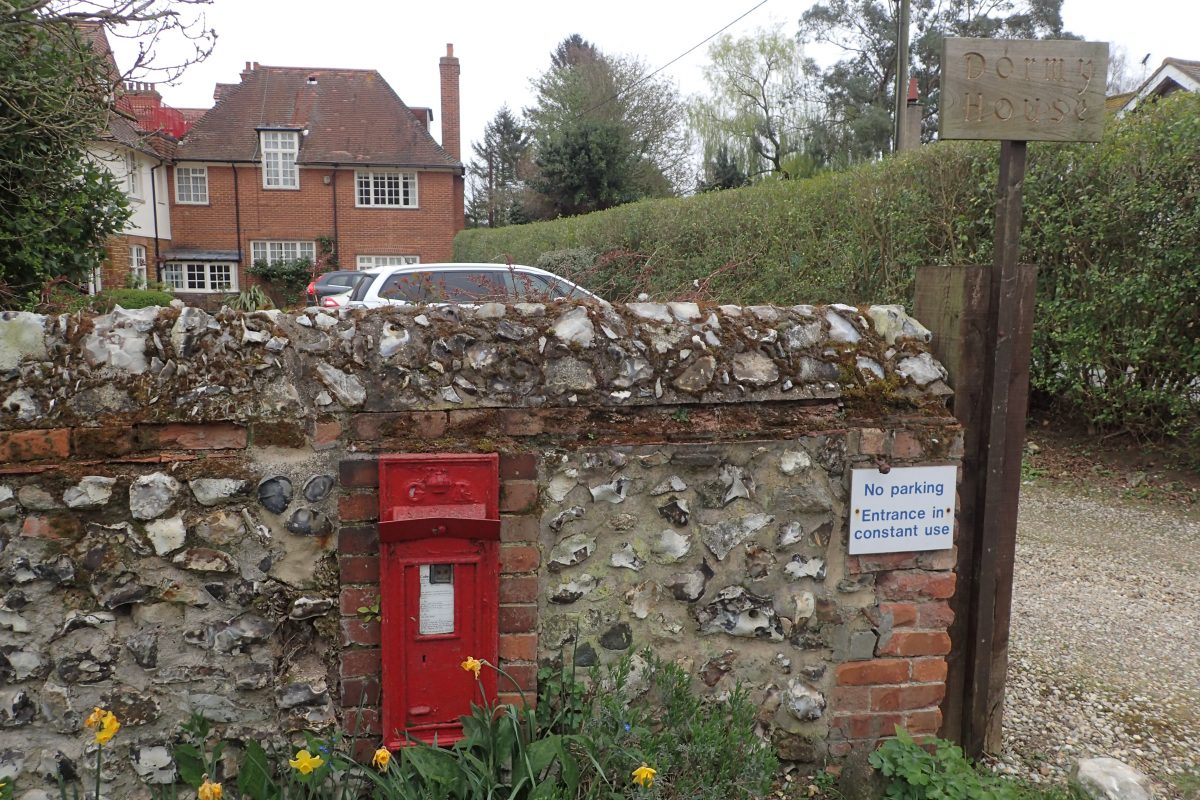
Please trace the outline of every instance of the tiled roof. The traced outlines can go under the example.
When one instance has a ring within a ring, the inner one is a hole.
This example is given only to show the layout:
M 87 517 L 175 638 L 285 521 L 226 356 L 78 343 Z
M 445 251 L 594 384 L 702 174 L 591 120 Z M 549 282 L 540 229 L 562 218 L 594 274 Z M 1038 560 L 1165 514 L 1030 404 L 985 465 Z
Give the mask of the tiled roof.
M 1185 60 L 1176 58 L 1169 57 L 1164 60 L 1164 65 L 1171 64 L 1195 80 L 1200 84 L 1200 61 Z
M 259 66 L 243 74 L 242 82 L 225 90 L 216 105 L 194 124 L 177 149 L 179 160 L 251 161 L 258 160 L 258 129 L 273 127 L 309 131 L 302 138 L 297 160 L 299 164 L 362 164 L 423 167 L 462 167 L 461 163 L 446 153 L 377 71 Z

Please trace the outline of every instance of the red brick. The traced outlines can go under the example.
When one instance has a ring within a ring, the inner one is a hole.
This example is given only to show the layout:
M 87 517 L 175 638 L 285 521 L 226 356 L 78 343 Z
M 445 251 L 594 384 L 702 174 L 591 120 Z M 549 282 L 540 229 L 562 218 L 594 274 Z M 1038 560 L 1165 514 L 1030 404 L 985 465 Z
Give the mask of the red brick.
M 0 463 L 33 461 L 51 459 L 64 459 L 70 456 L 71 434 L 70 429 L 40 429 L 0 433 Z
M 381 689 L 379 677 L 360 677 L 346 678 L 341 681 L 341 703 L 343 707 L 370 707 L 379 705 L 381 694 Z
M 133 429 L 129 427 L 103 427 L 101 428 L 75 428 L 72 432 L 72 449 L 76 456 L 82 458 L 105 457 L 119 457 L 134 451 L 134 442 Z
M 544 432 L 544 423 L 540 416 L 531 411 L 521 410 L 505 410 L 500 413 L 500 425 L 504 434 L 510 436 L 534 436 Z
M 345 709 L 342 724 L 342 731 L 351 736 L 379 736 L 382 730 L 379 710 L 372 708 L 354 708 Z
M 227 423 L 208 423 L 206 424 L 173 424 L 147 427 L 146 431 L 156 447 L 167 449 L 201 450 L 212 449 L 244 449 L 248 442 L 247 431 L 243 426 Z M 139 427 L 138 434 L 143 431 Z
M 943 601 L 918 604 L 917 608 L 918 618 L 918 626 L 925 629 L 946 629 L 952 624 L 955 615 L 948 603 Z
M 537 704 L 537 699 L 535 694 L 531 693 L 501 692 L 498 695 L 498 701 L 503 704 L 517 707 L 519 708 L 524 707 L 535 708 Z
M 886 435 L 883 430 L 875 428 L 865 428 L 858 431 L 858 453 L 862 455 L 883 455 L 885 451 Z
M 942 715 L 940 709 L 935 708 L 926 710 L 916 711 L 906 714 L 904 726 L 909 733 L 914 735 L 923 734 L 930 734 L 935 735 L 939 732 L 942 722 Z
M 877 712 L 900 711 L 927 708 L 939 704 L 945 695 L 945 687 L 943 683 L 899 686 L 895 687 L 872 687 L 870 691 L 871 699 L 871 710 Z
M 510 513 L 521 513 L 529 510 L 537 505 L 539 498 L 539 489 L 536 481 L 518 480 L 520 481 L 505 481 L 501 483 L 500 504 L 500 511 Z
M 536 516 L 525 515 L 519 516 L 501 515 L 501 541 L 506 542 L 533 543 L 538 541 L 540 534 L 540 519 Z
M 79 537 L 80 531 L 80 521 L 75 515 L 66 513 L 51 513 L 44 515 L 29 515 L 23 521 L 20 533 L 21 537 L 57 540 L 73 540 Z
M 372 525 L 367 526 L 342 526 L 338 532 L 338 553 L 343 554 L 375 554 L 379 552 L 378 528 Z
M 376 676 L 380 674 L 381 662 L 381 651 L 377 649 L 363 649 L 359 650 L 344 650 L 341 654 L 341 678 L 367 676 Z
M 944 632 L 931 632 L 917 631 L 915 632 L 895 632 L 881 641 L 877 649 L 878 655 L 911 656 L 945 655 L 949 653 L 951 648 L 950 636 Z
M 339 608 L 343 616 L 358 616 L 357 608 L 373 606 L 379 597 L 379 587 L 342 587 L 340 594 Z
M 541 559 L 540 552 L 536 547 L 520 545 L 503 545 L 500 549 L 500 561 L 501 573 L 526 573 L 534 571 L 539 567 Z
M 903 659 L 879 659 L 868 661 L 849 662 L 838 665 L 836 672 L 836 683 L 840 686 L 853 686 L 895 684 L 907 681 L 909 677 L 909 662 Z
M 901 553 L 887 553 L 856 556 L 850 556 L 847 560 L 847 571 L 852 574 L 917 568 L 918 554 L 914 552 L 903 552 Z
M 536 576 L 522 576 L 502 575 L 500 580 L 499 597 L 501 603 L 525 603 L 537 601 L 539 594 L 538 580 Z
M 832 742 L 828 744 L 828 752 L 831 757 L 838 758 L 843 758 L 848 755 L 853 751 L 853 745 L 848 742 L 840 741 L 838 742 Z
M 861 713 L 853 714 L 835 715 L 831 724 L 832 728 L 841 732 L 846 739 L 875 739 L 885 736 L 893 735 L 895 726 L 904 724 L 904 715 L 892 713 L 882 714 Z
M 377 520 L 379 516 L 379 499 L 377 493 L 352 495 L 344 494 L 338 497 L 338 508 L 339 518 L 343 521 L 370 521 Z
M 381 745 L 380 741 L 374 737 L 368 737 L 366 738 L 358 738 L 352 740 L 352 756 L 356 762 L 365 765 L 370 764 L 378 747 Z
M 443 411 L 429 411 L 427 412 L 363 413 L 356 414 L 351 418 L 350 429 L 352 438 L 359 441 L 379 441 L 391 438 L 437 439 L 444 435 L 447 428 L 447 413 Z
M 870 710 L 870 686 L 838 686 L 833 689 L 831 699 L 832 708 L 834 712 L 854 712 Z
M 339 564 L 340 580 L 342 584 L 367 583 L 379 583 L 379 558 L 372 556 L 339 556 Z
M 339 481 L 344 488 L 377 488 L 379 484 L 379 473 L 378 462 L 375 457 L 370 458 L 348 459 L 342 460 L 339 464 Z
M 956 546 L 948 549 L 924 552 L 918 556 L 917 565 L 921 569 L 941 571 L 952 570 L 956 568 L 958 555 Z
M 537 664 L 512 664 L 502 663 L 501 666 L 508 675 L 511 680 L 499 675 L 498 682 L 498 691 L 515 691 L 519 689 L 525 692 L 536 692 L 537 686 Z
M 445 435 L 449 424 L 449 415 L 444 411 L 430 411 L 426 412 L 412 412 L 411 417 L 411 423 L 413 431 L 417 437 L 427 440 L 439 438 Z
M 955 573 L 927 572 L 915 569 L 880 573 L 876 579 L 876 590 L 879 597 L 886 600 L 945 599 L 953 596 L 956 583 Z
M 899 431 L 895 433 L 892 443 L 890 455 L 894 458 L 907 460 L 920 459 L 924 453 L 924 449 L 919 439 L 912 433 L 908 431 Z
M 537 480 L 537 456 L 533 453 L 501 453 L 499 463 L 499 475 L 502 480 Z
M 381 644 L 380 627 L 378 622 L 365 622 L 357 618 L 348 617 L 341 619 L 342 646 L 361 645 L 375 646 Z
M 913 659 L 911 671 L 913 682 L 944 682 L 947 676 L 948 669 L 946 660 L 942 658 Z
M 312 446 L 314 450 L 323 450 L 330 449 L 336 445 L 341 434 L 341 426 L 339 422 L 335 420 L 329 421 L 318 421 L 314 423 L 312 437 Z
M 504 633 L 527 633 L 536 631 L 538 616 L 538 608 L 534 605 L 526 606 L 501 606 L 499 610 L 499 632 Z
M 509 661 L 532 661 L 536 660 L 537 635 L 532 633 L 522 633 L 518 634 L 501 634 L 499 641 L 499 655 L 501 659 Z
M 886 617 L 890 618 L 892 627 L 911 627 L 917 623 L 918 617 L 918 606 L 911 603 L 881 603 L 879 607 L 881 613 Z

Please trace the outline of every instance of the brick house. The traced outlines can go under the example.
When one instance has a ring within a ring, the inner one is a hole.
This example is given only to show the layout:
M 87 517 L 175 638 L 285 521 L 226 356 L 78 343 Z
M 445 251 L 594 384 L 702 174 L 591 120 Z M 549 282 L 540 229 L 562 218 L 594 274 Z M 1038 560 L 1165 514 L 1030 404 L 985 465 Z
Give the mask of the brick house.
M 194 303 L 207 295 L 235 292 L 249 285 L 247 270 L 254 262 L 306 257 L 323 267 L 360 268 L 398 263 L 451 260 L 453 236 L 464 227 L 464 167 L 460 160 L 459 63 L 450 44 L 440 63 L 443 143 L 437 143 L 429 132 L 432 110 L 407 106 L 376 70 L 275 67 L 248 63 L 238 84 L 217 84 L 214 107 L 191 125 L 175 149 L 173 162 L 168 168 L 172 239 L 170 248 L 161 253 L 160 280 Z

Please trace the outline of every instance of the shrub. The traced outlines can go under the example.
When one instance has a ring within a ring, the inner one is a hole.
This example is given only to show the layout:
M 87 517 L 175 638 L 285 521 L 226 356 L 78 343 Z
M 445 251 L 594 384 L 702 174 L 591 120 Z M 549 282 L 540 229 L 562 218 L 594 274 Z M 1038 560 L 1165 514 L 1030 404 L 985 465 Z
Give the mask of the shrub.
M 304 290 L 313 277 L 313 261 L 308 258 L 270 260 L 262 259 L 256 260 L 248 269 L 249 274 L 260 278 L 270 287 L 273 301 L 280 307 L 297 304 L 303 296 Z
M 1040 267 L 1032 378 L 1035 399 L 1094 425 L 1146 435 L 1191 436 L 1200 451 L 1200 320 L 1194 307 L 1200 295 L 1200 94 L 1179 92 L 1112 123 L 1102 144 L 1030 143 L 1025 187 L 1021 258 Z M 723 302 L 790 304 L 800 302 L 912 302 L 914 267 L 991 262 L 998 147 L 993 143 L 946 142 L 928 146 L 879 163 L 799 181 L 776 181 L 685 198 L 643 201 L 588 215 L 525 225 L 462 231 L 455 239 L 456 260 L 535 262 L 550 251 L 585 248 L 602 253 L 582 285 L 615 300 L 626 300 L 642 291 L 664 298 L 687 296 Z
M 930 738 L 919 744 L 905 731 L 897 726 L 895 739 L 890 739 L 869 756 L 869 763 L 890 779 L 885 796 L 891 800 L 1017 800 L 1017 786 L 999 777 L 978 771 L 964 755 L 960 747 L 948 741 Z
M 147 289 L 118 288 L 102 291 L 91 300 L 90 307 L 98 313 L 106 313 L 110 311 L 117 305 L 129 310 L 157 306 L 168 306 L 173 299 L 173 295 L 166 291 Z

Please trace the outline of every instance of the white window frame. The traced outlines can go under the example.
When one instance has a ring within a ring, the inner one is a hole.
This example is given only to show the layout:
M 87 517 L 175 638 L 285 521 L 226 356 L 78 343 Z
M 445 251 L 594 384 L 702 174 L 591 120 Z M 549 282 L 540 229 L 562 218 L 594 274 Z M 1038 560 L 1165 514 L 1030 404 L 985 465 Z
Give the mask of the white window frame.
M 262 153 L 262 176 L 264 189 L 299 189 L 299 172 L 296 162 L 299 145 L 299 131 L 264 130 L 260 132 L 260 145 Z
M 126 192 L 129 197 L 136 199 L 142 199 L 142 185 L 140 164 L 134 151 L 127 151 L 125 155 L 126 181 Z
M 418 173 L 414 171 L 390 170 L 355 170 L 355 205 L 360 208 L 392 208 L 414 209 L 419 208 L 419 186 Z
M 141 245 L 131 245 L 129 249 L 130 263 L 130 288 L 143 289 L 148 287 L 147 252 L 146 247 Z
M 171 290 L 182 293 L 230 293 L 239 291 L 238 284 L 238 265 L 234 262 L 212 262 L 181 260 L 167 262 L 163 264 L 163 282 Z M 228 282 L 215 280 L 215 276 L 221 273 L 227 273 Z
M 261 260 L 265 260 L 270 264 L 283 260 L 288 260 L 300 258 L 308 258 L 312 263 L 316 264 L 316 241 L 286 240 L 256 240 L 251 242 L 251 263 L 255 263 Z
M 175 187 L 176 203 L 183 204 L 208 205 L 209 201 L 207 166 L 175 166 Z M 187 191 L 189 195 L 186 199 L 181 189 Z M 180 180 L 186 174 L 187 179 L 186 183 Z M 202 185 L 197 189 L 198 182 Z
M 419 256 L 413 255 L 358 255 L 356 261 L 356 269 L 363 270 L 378 267 L 399 266 L 415 264 L 419 264 L 420 260 Z

